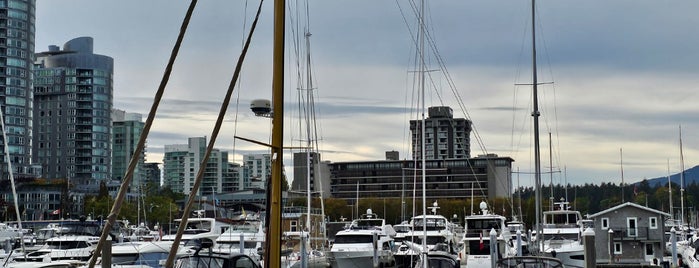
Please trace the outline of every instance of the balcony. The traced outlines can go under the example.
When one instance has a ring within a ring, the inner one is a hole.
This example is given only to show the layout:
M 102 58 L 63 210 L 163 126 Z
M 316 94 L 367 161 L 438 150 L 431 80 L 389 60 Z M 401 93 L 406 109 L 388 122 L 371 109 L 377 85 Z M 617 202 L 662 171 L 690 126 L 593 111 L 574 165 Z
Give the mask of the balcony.
M 615 227 L 611 228 L 613 232 L 612 239 L 615 241 L 627 241 L 644 240 L 642 241 L 651 240 L 662 240 L 662 235 L 658 237 L 653 237 L 650 233 L 650 229 L 647 227 L 632 228 L 622 227 Z

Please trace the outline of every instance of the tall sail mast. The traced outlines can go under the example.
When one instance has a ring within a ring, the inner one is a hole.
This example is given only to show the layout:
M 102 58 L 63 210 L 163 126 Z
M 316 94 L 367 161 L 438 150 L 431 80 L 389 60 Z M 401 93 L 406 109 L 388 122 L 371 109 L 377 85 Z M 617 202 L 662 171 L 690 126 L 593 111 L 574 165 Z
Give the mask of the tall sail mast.
M 685 169 L 684 165 L 682 143 L 682 139 L 681 124 L 679 127 L 679 134 L 680 156 L 680 197 L 681 207 L 680 224 L 684 225 L 684 171 Z
M 540 252 L 542 248 L 542 239 L 539 238 L 542 237 L 541 222 L 541 213 L 542 209 L 541 198 L 541 174 L 540 157 L 539 130 L 539 119 L 540 113 L 538 109 L 538 96 L 537 87 L 538 83 L 537 78 L 536 50 L 535 17 L 535 0 L 532 0 L 532 6 L 531 10 L 532 20 L 532 83 L 533 105 L 533 110 L 532 114 L 533 118 L 534 130 L 535 170 L 535 200 L 537 240 L 537 248 Z
M 421 150 L 422 158 L 421 156 L 422 180 L 422 201 L 423 217 L 426 217 L 426 168 L 426 147 L 425 143 L 426 139 L 425 120 L 425 74 L 426 70 L 425 61 L 425 53 L 424 49 L 425 37 L 424 39 L 425 31 L 424 13 L 425 5 L 424 0 L 422 0 L 420 9 L 418 37 L 419 41 L 419 49 L 420 65 L 419 78 L 421 94 Z M 427 229 L 426 218 L 424 218 L 423 223 L 422 255 L 423 259 L 422 258 L 423 267 L 427 268 Z

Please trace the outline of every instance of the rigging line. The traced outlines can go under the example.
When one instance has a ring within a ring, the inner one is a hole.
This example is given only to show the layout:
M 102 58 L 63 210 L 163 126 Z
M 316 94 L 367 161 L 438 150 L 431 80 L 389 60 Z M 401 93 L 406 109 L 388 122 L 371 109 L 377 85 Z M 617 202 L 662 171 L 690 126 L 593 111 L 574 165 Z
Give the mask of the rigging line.
M 154 98 L 153 104 L 147 118 L 140 136 L 139 141 L 130 161 L 129 165 L 121 186 L 106 222 L 98 243 L 90 259 L 89 266 L 90 268 L 94 267 L 98 257 L 101 256 L 102 248 L 121 208 L 123 201 L 132 179 L 134 171 L 144 146 L 160 102 L 171 73 L 173 65 L 178 53 L 193 12 L 198 0 L 192 0 L 186 14 L 182 24 L 175 44 L 173 48 L 159 87 Z M 173 267 L 171 263 L 166 267 Z
M 240 92 L 242 89 L 242 78 L 240 83 L 238 83 L 238 91 L 236 91 L 236 102 L 235 107 L 233 133 L 233 137 L 237 136 L 237 131 L 238 119 L 240 104 Z M 245 0 L 244 4 L 243 17 L 243 30 L 246 29 L 247 25 L 247 15 L 246 17 L 248 6 L 248 0 Z M 233 153 L 232 157 L 233 162 L 237 161 L 236 160 L 236 151 L 237 139 L 233 138 L 233 143 L 232 147 Z M 241 46 L 243 46 L 245 41 L 245 36 L 244 31 L 242 31 L 241 42 Z
M 516 157 L 516 152 L 519 152 L 520 147 L 523 136 L 523 130 L 525 125 L 527 124 L 528 120 L 522 120 L 522 125 L 519 129 L 520 137 L 516 145 L 514 139 L 517 119 L 517 115 L 516 111 L 518 95 L 518 85 L 517 81 L 520 79 L 522 67 L 522 59 L 524 54 L 525 44 L 525 40 L 528 32 L 527 30 L 527 26 L 523 27 L 523 28 L 519 54 L 517 58 L 517 64 L 515 70 L 515 74 L 513 84 L 513 96 L 512 119 L 511 149 L 513 153 L 513 157 Z M 522 117 L 526 117 L 525 113 L 521 113 Z M 524 25 L 529 25 L 525 21 Z M 531 99 L 527 104 L 531 103 Z
M 404 113 L 403 122 L 409 122 L 411 106 L 407 103 L 414 103 L 415 99 L 414 92 L 414 86 L 410 102 L 408 102 L 408 94 L 405 94 L 404 103 Z M 402 152 L 406 153 L 409 149 L 411 151 L 410 155 L 413 155 L 412 148 L 410 145 L 406 145 L 410 142 L 405 138 L 409 136 L 409 124 L 404 124 L 403 131 L 403 145 Z M 401 6 L 399 0 L 395 0 L 396 4 L 398 8 L 404 23 L 405 24 L 410 36 L 413 36 L 413 34 L 402 7 Z M 413 83 L 409 83 L 410 77 L 415 78 L 415 76 L 408 75 L 406 72 L 405 81 L 406 86 L 407 84 L 415 85 L 413 80 Z M 407 66 L 415 66 L 417 63 L 410 64 L 412 57 L 409 56 Z M 410 149 L 405 148 L 410 147 Z
M 236 64 L 234 73 L 224 99 L 208 145 L 198 170 L 196 178 L 190 192 L 191 193 L 196 193 L 201 185 L 206 168 L 205 168 L 216 141 L 229 103 L 242 67 L 244 59 L 247 54 L 252 37 L 258 22 L 264 0 L 261 0 L 254 20 L 252 24 L 245 44 Z M 194 203 L 196 195 L 194 194 L 190 194 L 188 201 L 184 209 L 180 225 L 169 254 L 165 267 L 173 267 L 175 257 L 183 233 L 186 227 L 188 217 Z
M 447 68 L 445 63 L 438 50 L 436 44 L 429 31 L 424 31 L 424 35 L 427 37 L 430 47 L 434 53 L 441 70 L 445 74 L 447 82 L 452 92 L 456 97 L 457 102 L 461 110 L 466 114 L 468 119 L 473 122 L 459 94 Z M 476 128 L 472 124 L 472 130 L 481 149 L 487 154 L 487 150 L 486 150 L 482 140 Z M 418 14 L 417 8 L 415 5 L 414 1 L 409 1 L 413 10 L 414 14 Z M 428 75 L 433 86 L 437 86 L 434 84 L 434 80 L 428 71 Z M 437 90 L 436 93 L 441 103 L 443 103 L 443 99 Z M 476 179 L 477 182 L 480 183 L 475 174 L 475 170 L 471 167 L 471 171 Z M 483 188 L 480 188 L 482 194 L 484 195 L 484 191 Z M 494 172 L 493 168 L 490 164 L 489 167 Z M 417 43 L 414 37 L 412 42 Z M 407 20 L 404 19 L 407 25 Z

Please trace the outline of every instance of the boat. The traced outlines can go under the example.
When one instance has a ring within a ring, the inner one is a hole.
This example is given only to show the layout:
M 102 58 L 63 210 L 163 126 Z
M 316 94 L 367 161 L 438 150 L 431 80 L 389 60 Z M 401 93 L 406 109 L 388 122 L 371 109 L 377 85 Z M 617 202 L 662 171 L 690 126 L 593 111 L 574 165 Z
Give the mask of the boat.
M 584 254 L 584 247 L 582 239 L 583 225 L 583 220 L 579 211 L 569 210 L 568 202 L 555 202 L 553 210 L 543 212 L 542 236 L 536 233 L 532 239 L 535 243 L 542 245 L 542 251 L 546 257 L 559 258 L 565 267 L 585 267 Z
M 181 238 L 180 244 L 183 244 L 190 240 L 197 239 L 207 238 L 214 241 L 224 232 L 232 226 L 229 222 L 214 218 L 208 218 L 201 217 L 197 218 L 189 218 Z M 161 241 L 174 241 L 177 234 L 172 234 L 170 235 L 164 235 L 161 239 Z M 178 227 L 182 220 L 180 219 L 173 220 Z M 196 214 L 204 214 L 200 211 L 197 211 Z
M 506 226 L 506 217 L 491 213 L 486 202 L 482 201 L 479 205 L 482 213 L 466 216 L 464 225 L 465 233 L 461 241 L 463 246 L 460 252 L 460 262 L 462 266 L 469 267 L 491 267 L 492 258 L 491 257 L 491 247 L 493 244 L 490 240 L 490 231 L 496 231 L 497 251 L 500 257 L 513 256 L 512 252 L 512 248 L 509 243 L 509 235 L 506 237 L 503 233 L 510 233 Z
M 169 254 L 173 241 L 134 241 L 132 242 L 127 242 L 114 244 L 111 249 L 111 267 L 118 267 L 122 268 L 129 267 L 162 267 Z M 178 250 L 177 257 L 181 257 L 193 254 L 194 251 L 186 247 L 180 247 Z
M 94 222 L 63 222 L 59 227 L 53 226 L 54 230 L 59 235 L 46 239 L 43 245 L 34 251 L 23 254 L 19 252 L 10 259 L 14 262 L 41 262 L 65 260 L 87 261 L 92 257 L 94 249 L 99 241 L 99 234 L 103 228 Z
M 216 239 L 216 244 L 212 250 L 221 253 L 240 253 L 245 254 L 259 261 L 262 256 L 261 254 L 263 250 L 265 235 L 263 226 L 261 221 L 245 221 L 241 223 L 233 225 Z
M 376 267 L 396 267 L 396 261 L 393 255 L 394 240 L 393 238 L 396 234 L 391 225 L 386 224 L 385 219 L 380 218 L 368 208 L 367 213 L 352 221 L 348 229 L 339 231 L 335 236 L 334 242 L 330 249 L 328 256 L 332 267 L 348 268 L 353 267 L 359 268 Z
M 414 216 L 409 223 L 413 230 L 404 235 L 403 240 L 395 253 L 396 261 L 403 267 L 413 267 L 418 261 L 423 251 L 427 252 L 439 250 L 457 257 L 457 246 L 459 242 L 457 237 L 454 232 L 451 224 L 446 217 L 436 214 L 436 209 L 434 209 L 433 214 Z M 438 208 L 436 201 L 432 208 Z
M 214 242 L 212 240 L 204 238 L 199 240 L 193 240 L 199 242 L 190 249 L 194 250 L 193 254 L 178 257 L 174 265 L 175 268 L 234 268 L 238 267 L 257 268 L 264 267 L 257 261 L 244 254 L 238 253 L 229 254 L 221 253 L 217 253 L 206 249 L 210 249 L 214 246 Z

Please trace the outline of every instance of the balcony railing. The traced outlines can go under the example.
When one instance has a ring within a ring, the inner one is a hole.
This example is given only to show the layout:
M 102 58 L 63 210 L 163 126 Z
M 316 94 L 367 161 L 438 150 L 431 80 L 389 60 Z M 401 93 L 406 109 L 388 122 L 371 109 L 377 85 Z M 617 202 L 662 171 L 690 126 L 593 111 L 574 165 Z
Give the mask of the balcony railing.
M 645 240 L 662 239 L 662 234 L 658 237 L 653 237 L 650 233 L 650 228 L 646 227 L 631 228 L 625 227 L 616 227 L 610 228 L 614 232 L 612 236 L 614 240 Z

